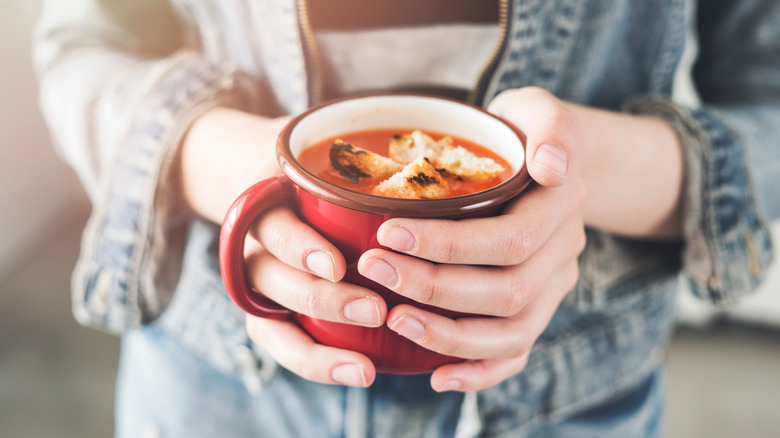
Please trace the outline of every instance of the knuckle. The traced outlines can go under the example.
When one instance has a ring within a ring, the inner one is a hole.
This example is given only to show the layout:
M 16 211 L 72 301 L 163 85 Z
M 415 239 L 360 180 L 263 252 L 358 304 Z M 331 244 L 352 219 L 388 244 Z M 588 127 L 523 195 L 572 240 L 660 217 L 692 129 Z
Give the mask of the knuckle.
M 437 343 L 432 343 L 430 348 L 434 350 L 438 351 L 442 353 L 454 356 L 464 356 L 463 352 L 465 346 L 464 341 L 457 336 L 447 335 L 446 338 L 442 339 Z M 439 344 L 441 348 L 436 348 L 435 344 Z
M 514 315 L 518 313 L 522 308 L 525 301 L 520 293 L 516 292 L 504 293 L 502 299 L 496 312 L 496 316 L 503 317 L 509 317 Z
M 445 262 L 449 263 L 455 260 L 457 256 L 457 251 L 455 243 L 453 239 L 448 239 L 447 246 L 445 253 Z
M 527 91 L 524 89 L 509 89 L 501 92 L 496 96 L 495 101 L 506 101 L 511 102 L 522 97 Z M 529 88 L 531 87 L 526 87 Z
M 462 234 L 457 228 L 456 222 L 450 221 L 444 221 L 442 224 L 442 235 L 447 236 L 442 248 L 438 251 L 441 255 L 441 262 L 446 263 L 451 263 L 458 260 L 460 251 L 458 245 L 458 240 L 454 237 Z
M 441 273 L 433 265 L 420 277 L 426 279 L 421 283 L 411 289 L 419 291 L 416 296 L 418 302 L 429 304 L 437 304 L 442 294 L 442 286 Z
M 548 105 L 548 119 L 554 126 L 567 125 L 573 120 L 574 116 L 572 112 L 567 108 L 559 102 L 555 101 L 551 101 Z
M 309 316 L 315 317 L 322 316 L 320 307 L 321 307 L 323 294 L 322 287 L 316 284 L 320 282 L 314 282 L 314 285 L 306 289 L 306 292 L 301 295 L 300 306 L 301 304 L 301 312 Z
M 419 224 L 416 228 L 415 235 L 419 236 L 414 250 L 408 254 L 443 263 L 451 263 L 457 260 L 461 251 L 459 246 L 457 236 L 463 235 L 461 230 L 460 230 L 456 221 L 448 220 L 436 220 L 435 222 Z
M 547 90 L 541 87 L 537 86 L 527 86 L 516 90 L 518 97 L 521 97 L 527 100 L 532 99 L 544 100 L 555 99 L 554 95 Z
M 578 121 L 574 113 L 560 101 L 556 99 L 541 100 L 537 105 L 539 116 L 537 122 L 537 127 L 540 134 L 552 135 L 557 138 L 562 130 L 567 131 L 578 132 Z
M 508 317 L 516 314 L 521 310 L 525 303 L 526 288 L 521 279 L 513 279 L 500 295 L 496 312 L 496 316 L 503 317 Z
M 507 265 L 516 265 L 526 260 L 529 255 L 531 248 L 533 248 L 538 238 L 538 232 L 533 226 L 528 226 L 521 229 L 514 229 L 510 235 L 510 239 L 508 244 L 506 247 L 506 253 Z
M 278 226 L 266 231 L 264 234 L 263 244 L 270 249 L 272 248 L 275 254 L 285 254 L 289 251 L 291 243 L 290 233 L 287 227 Z
M 507 353 L 507 357 L 519 357 L 524 355 L 529 352 L 532 346 L 532 343 L 528 337 L 520 335 L 518 335 L 510 342 L 508 347 L 506 351 Z

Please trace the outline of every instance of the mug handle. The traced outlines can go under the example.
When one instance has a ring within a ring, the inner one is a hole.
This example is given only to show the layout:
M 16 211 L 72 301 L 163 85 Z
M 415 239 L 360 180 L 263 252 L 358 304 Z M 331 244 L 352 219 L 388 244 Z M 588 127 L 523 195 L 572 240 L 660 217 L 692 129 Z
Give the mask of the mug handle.
M 284 174 L 256 183 L 241 194 L 230 207 L 221 228 L 219 247 L 219 260 L 223 281 L 229 295 L 240 308 L 250 314 L 260 317 L 279 320 L 292 320 L 294 315 L 292 311 L 270 300 L 251 288 L 247 280 L 244 256 L 244 247 L 246 236 L 252 223 L 265 211 L 290 199 L 294 190 L 291 182 Z

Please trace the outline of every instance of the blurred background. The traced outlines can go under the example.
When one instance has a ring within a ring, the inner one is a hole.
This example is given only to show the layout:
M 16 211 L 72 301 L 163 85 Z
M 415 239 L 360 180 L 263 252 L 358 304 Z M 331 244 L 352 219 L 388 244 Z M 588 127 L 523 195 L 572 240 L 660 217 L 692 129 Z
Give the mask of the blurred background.
M 76 325 L 70 313 L 69 276 L 78 254 L 80 234 L 89 213 L 89 203 L 73 172 L 53 152 L 48 134 L 38 111 L 36 84 L 31 64 L 30 35 L 40 7 L 38 1 L 0 0 L 0 139 L 0 437 L 109 437 L 113 430 L 113 393 L 119 349 L 118 338 Z M 681 292 L 679 327 L 668 350 L 668 397 L 665 428 L 667 437 L 776 437 L 780 431 L 780 264 L 775 265 L 763 290 L 729 311 L 712 309 Z M 780 224 L 774 224 L 774 235 L 780 239 Z

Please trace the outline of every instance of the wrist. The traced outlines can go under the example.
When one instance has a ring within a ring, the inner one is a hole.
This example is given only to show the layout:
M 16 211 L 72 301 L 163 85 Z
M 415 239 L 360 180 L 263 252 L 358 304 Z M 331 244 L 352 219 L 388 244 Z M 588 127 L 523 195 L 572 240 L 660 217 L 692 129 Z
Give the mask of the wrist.
M 661 119 L 645 116 L 637 116 L 572 105 L 572 109 L 580 120 L 582 128 L 581 171 L 587 190 L 584 215 L 586 225 L 606 231 L 633 237 L 678 237 L 681 232 L 681 195 L 683 180 L 683 162 L 681 148 L 675 130 Z
M 276 137 L 287 119 L 271 119 L 253 115 L 229 108 L 214 107 L 195 119 L 180 143 L 178 158 L 181 193 L 186 204 L 196 213 L 216 223 L 220 223 L 233 200 L 244 190 L 255 182 L 278 173 L 278 166 L 275 155 L 275 147 Z

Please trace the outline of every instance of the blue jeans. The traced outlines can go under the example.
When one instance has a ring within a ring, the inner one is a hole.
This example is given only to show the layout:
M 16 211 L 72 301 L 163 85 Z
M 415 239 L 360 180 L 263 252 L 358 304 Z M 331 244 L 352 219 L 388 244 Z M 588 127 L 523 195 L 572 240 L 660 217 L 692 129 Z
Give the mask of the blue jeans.
M 659 369 L 640 385 L 629 392 L 621 395 L 606 403 L 588 410 L 562 422 L 543 426 L 528 437 L 537 438 L 580 438 L 584 437 L 615 438 L 625 438 L 632 437 L 645 438 L 660 437 L 662 432 L 662 422 L 664 391 L 664 369 Z
M 262 387 L 253 389 L 242 379 L 217 372 L 204 360 L 185 349 L 178 341 L 157 328 L 148 327 L 126 334 L 123 338 L 116 406 L 116 437 L 269 437 L 273 438 L 368 437 L 430 437 L 487 436 L 479 432 L 479 420 L 466 413 L 470 402 L 477 403 L 476 397 L 453 392 L 438 394 L 429 389 L 429 375 L 403 376 L 379 375 L 370 389 L 359 389 L 313 383 L 303 380 L 280 368 Z M 659 437 L 663 402 L 663 371 L 659 369 L 638 387 L 607 402 L 570 418 L 556 422 L 542 421 L 521 431 L 503 431 L 500 436 L 511 437 Z

